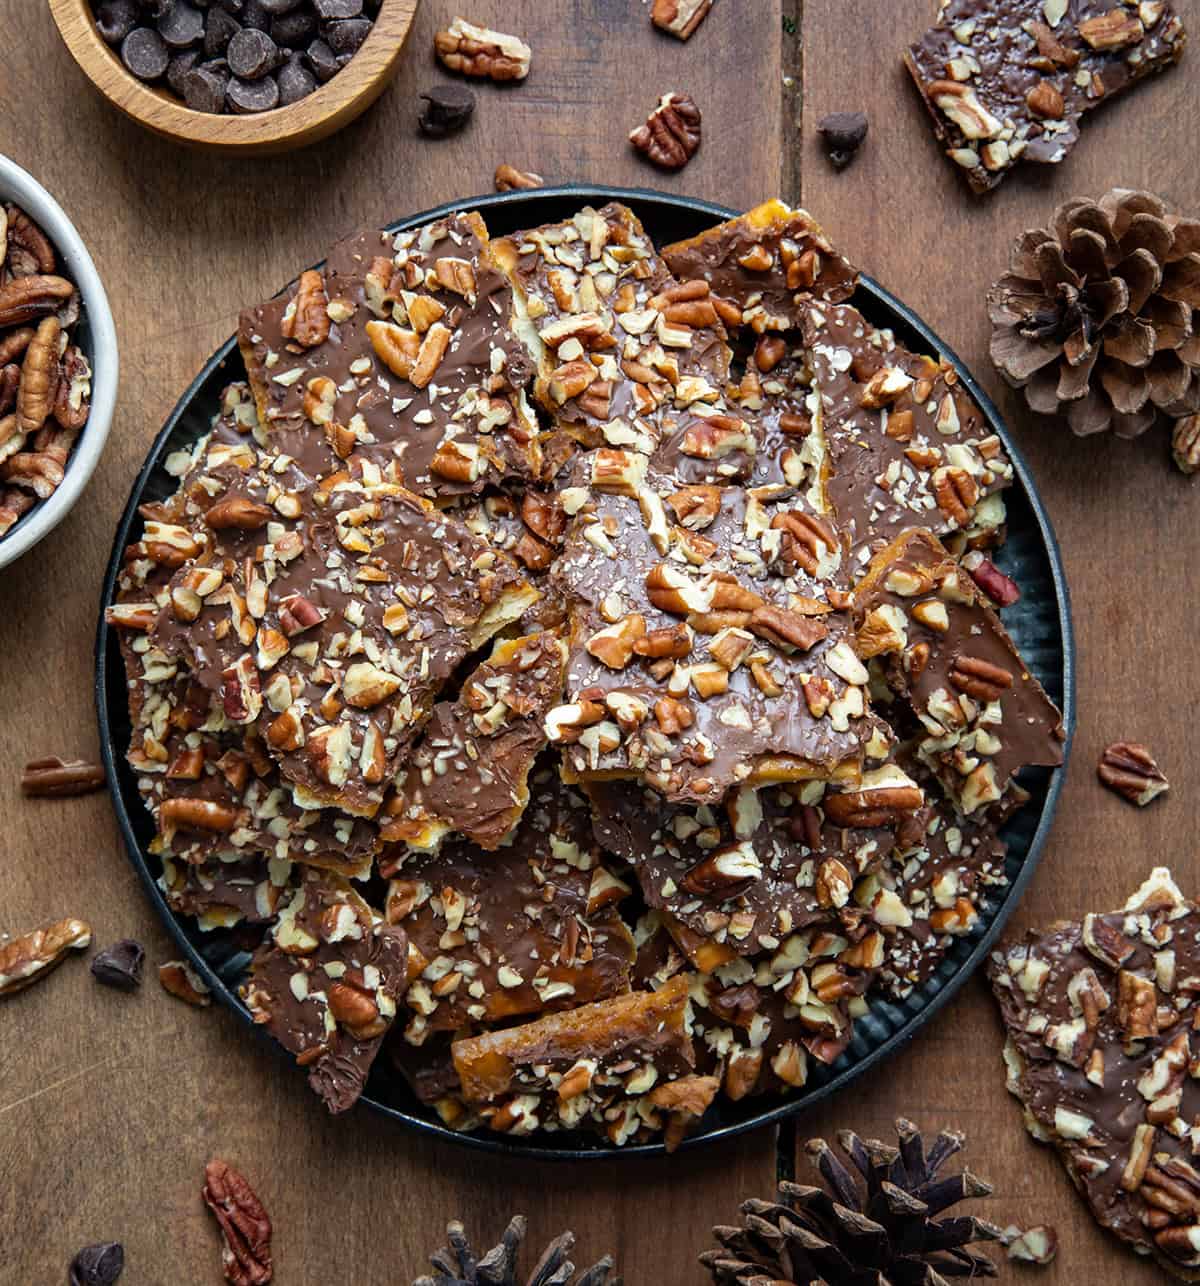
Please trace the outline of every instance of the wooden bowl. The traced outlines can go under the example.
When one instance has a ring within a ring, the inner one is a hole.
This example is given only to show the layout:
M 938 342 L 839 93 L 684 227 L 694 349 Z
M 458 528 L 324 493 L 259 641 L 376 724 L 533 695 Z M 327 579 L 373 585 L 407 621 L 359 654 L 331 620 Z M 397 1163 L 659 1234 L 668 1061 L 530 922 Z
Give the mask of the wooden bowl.
M 372 30 L 362 46 L 342 70 L 310 95 L 288 106 L 253 115 L 219 115 L 191 110 L 169 91 L 142 83 L 126 70 L 117 53 L 100 38 L 89 0 L 49 0 L 50 8 L 61 35 L 73 57 L 98 90 L 119 110 L 156 134 L 191 147 L 245 155 L 287 151 L 316 142 L 354 120 L 378 97 L 389 81 L 409 31 L 419 0 L 383 0 Z

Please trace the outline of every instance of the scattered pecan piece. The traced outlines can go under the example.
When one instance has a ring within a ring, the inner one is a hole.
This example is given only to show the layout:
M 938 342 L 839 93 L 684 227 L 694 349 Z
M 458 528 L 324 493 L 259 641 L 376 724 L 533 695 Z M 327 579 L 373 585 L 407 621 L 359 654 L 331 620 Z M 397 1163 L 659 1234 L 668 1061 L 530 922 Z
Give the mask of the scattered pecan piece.
M 517 190 L 530 190 L 542 187 L 545 181 L 541 175 L 533 172 L 523 172 L 506 163 L 503 163 L 496 168 L 494 176 L 494 185 L 497 191 L 502 192 Z
M 145 953 L 141 944 L 131 939 L 124 939 L 97 953 L 91 963 L 91 971 L 99 982 L 120 990 L 133 991 L 141 985 Z
M 1193 475 L 1200 471 L 1200 414 L 1195 414 L 1178 419 L 1174 426 L 1172 436 L 1172 453 L 1174 462 L 1180 471 L 1188 475 Z
M 122 1273 L 124 1265 L 124 1250 L 119 1242 L 92 1244 L 81 1249 L 70 1264 L 69 1286 L 113 1286 Z
M 214 1159 L 206 1165 L 202 1197 L 217 1220 L 222 1234 L 222 1265 L 226 1280 L 234 1286 L 262 1286 L 272 1280 L 273 1270 L 270 1248 L 272 1230 L 270 1220 L 261 1202 L 243 1175 L 222 1161 Z
M 963 565 L 977 586 L 993 604 L 1001 608 L 1015 604 L 1021 597 L 1020 589 L 1013 580 L 1002 572 L 988 559 L 977 551 L 972 551 L 963 558 Z
M 91 928 L 86 922 L 73 918 L 66 918 L 11 940 L 0 945 L 0 997 L 14 993 L 30 985 L 46 975 L 63 960 L 68 950 L 83 950 L 91 943 Z
M 1004 1240 L 1008 1257 L 1013 1260 L 1040 1265 L 1048 1265 L 1054 1260 L 1058 1247 L 1057 1233 L 1052 1226 L 1039 1225 L 1021 1231 L 1014 1225 L 1004 1230 Z
M 1138 806 L 1144 806 L 1169 789 L 1169 784 L 1146 745 L 1130 742 L 1115 742 L 1105 748 L 1098 766 L 1098 777 L 1104 785 Z
M 701 145 L 701 112 L 690 95 L 673 93 L 663 95 L 656 109 L 650 114 L 645 124 L 632 131 L 629 137 L 633 146 L 655 165 L 668 170 L 678 170 L 685 166 Z
M 869 124 L 866 113 L 855 111 L 830 113 L 818 120 L 817 129 L 832 164 L 839 170 L 850 164 L 867 135 Z
M 654 0 L 650 18 L 654 25 L 684 41 L 688 40 L 712 9 L 712 0 Z
M 103 788 L 105 784 L 104 770 L 100 765 L 82 760 L 65 761 L 58 757 L 52 756 L 27 762 L 21 777 L 21 791 L 26 796 L 54 797 L 71 796 L 89 793 Z
M 182 960 L 168 961 L 159 967 L 158 974 L 161 986 L 170 994 L 196 1007 L 204 1007 L 211 1004 L 211 992 L 207 985 L 189 964 Z
M 435 52 L 440 60 L 449 70 L 476 77 L 487 78 L 500 82 L 526 79 L 530 69 L 532 53 L 530 47 L 517 37 L 477 26 L 457 16 L 448 28 L 438 31 L 435 36 Z

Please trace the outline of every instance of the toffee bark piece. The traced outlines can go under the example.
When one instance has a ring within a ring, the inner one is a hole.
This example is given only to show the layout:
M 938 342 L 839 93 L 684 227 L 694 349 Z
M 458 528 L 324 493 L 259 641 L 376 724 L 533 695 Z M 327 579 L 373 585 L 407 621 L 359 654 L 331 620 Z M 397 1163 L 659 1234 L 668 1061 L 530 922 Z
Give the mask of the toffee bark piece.
M 561 700 L 568 649 L 558 634 L 547 633 L 497 641 L 489 659 L 476 668 L 464 681 L 455 700 L 438 703 L 397 784 L 397 797 L 389 803 L 389 817 L 383 827 L 383 838 L 420 850 L 433 850 L 453 831 L 485 849 L 496 849 L 515 826 L 529 801 L 528 776 L 536 758 L 546 744 L 544 721 L 551 708 Z
M 1008 1035 L 1005 1053 L 1009 1090 L 1023 1103 L 1026 1128 L 1040 1141 L 1054 1144 L 1094 1217 L 1102 1226 L 1182 1280 L 1200 1281 L 1200 1176 L 1195 1151 L 1200 1085 L 1192 1075 L 1200 974 L 1200 908 L 1182 896 L 1166 868 L 1157 868 L 1119 912 L 1087 914 L 1081 923 L 1060 923 L 994 950 L 987 969 Z
M 492 260 L 483 221 L 468 212 L 401 234 L 365 232 L 333 247 L 323 274 L 302 274 L 298 289 L 242 314 L 238 340 L 268 439 L 319 477 L 353 454 L 376 465 L 385 478 L 433 500 L 452 500 L 512 478 L 536 482 L 542 468 L 540 429 L 523 393 L 530 373 L 522 344 L 508 328 L 512 291 Z
M 821 806 L 823 786 L 741 788 L 730 794 L 723 807 L 670 805 L 656 792 L 626 781 L 588 784 L 598 842 L 634 867 L 647 904 L 672 916 L 694 933 L 743 957 L 774 950 L 780 941 L 814 925 L 842 934 L 861 919 L 851 897 L 856 881 L 879 866 L 892 850 L 895 827 L 850 828 L 830 822 Z M 912 811 L 922 806 L 925 796 L 912 780 L 895 768 L 886 778 L 867 772 L 863 794 L 884 790 L 907 791 Z
M 905 52 L 905 62 L 929 110 L 937 137 L 977 194 L 989 191 L 1020 161 L 1057 165 L 1070 153 L 1078 138 L 1083 116 L 1148 75 L 1168 68 L 1182 57 L 1187 35 L 1169 0 L 1138 4 L 1120 0 L 949 0 L 940 8 L 938 24 Z
M 716 802 L 733 786 L 803 779 L 857 779 L 876 724 L 867 711 L 864 668 L 854 653 L 840 590 L 841 544 L 835 531 L 785 488 L 679 487 L 646 474 L 644 458 L 632 452 L 601 450 L 581 462 L 572 484 L 560 494 L 573 518 L 554 577 L 571 606 L 571 633 L 566 702 L 548 716 L 550 741 L 562 749 L 564 773 L 568 780 L 639 779 L 673 801 Z
M 405 1040 L 418 1045 L 438 1032 L 574 1007 L 627 992 L 634 945 L 615 907 L 631 890 L 605 867 L 591 831 L 587 800 L 559 780 L 556 768 L 547 765 L 534 777 L 530 803 L 510 842 L 493 853 L 456 838 L 447 841 L 435 856 L 387 849 L 380 865 L 393 876 L 386 901 L 387 918 L 404 926 L 421 965 L 405 1001 L 413 1014 L 405 1029 Z
M 827 461 L 825 492 L 831 511 L 850 536 L 853 567 L 861 569 L 873 553 L 905 529 L 924 526 L 957 545 L 996 544 L 1006 517 L 1000 492 L 1012 483 L 1013 470 L 998 437 L 991 432 L 979 408 L 959 383 L 955 372 L 946 362 L 909 352 L 887 331 L 877 330 L 854 307 L 813 304 L 804 313 L 804 334 L 812 371 L 817 424 Z
M 293 867 L 290 862 L 258 857 L 244 857 L 235 852 L 214 857 L 203 863 L 182 862 L 163 857 L 163 869 L 158 882 L 171 909 L 177 913 L 194 916 L 201 931 L 230 928 L 238 924 L 265 924 L 273 919 L 293 877 Z
M 390 780 L 428 716 L 441 687 L 463 658 L 522 613 L 537 595 L 509 562 L 488 549 L 456 520 L 395 483 L 386 483 L 366 460 L 322 479 L 318 487 L 300 479 L 293 490 L 279 488 L 280 476 L 296 467 L 243 441 L 227 451 L 209 446 L 205 488 L 192 492 L 204 554 L 177 572 L 152 635 L 158 647 L 187 661 L 198 682 L 221 695 L 227 717 L 234 724 L 255 725 L 302 807 L 336 806 L 358 817 L 375 814 Z M 217 578 L 219 587 L 203 596 L 185 596 L 194 577 Z M 286 501 L 287 521 L 272 519 Z
M 586 207 L 571 219 L 495 240 L 490 248 L 513 285 L 513 328 L 524 341 L 537 368 L 536 396 L 553 415 L 555 424 L 587 446 L 632 446 L 648 454 L 677 421 L 691 420 L 719 401 L 731 362 L 723 327 L 704 283 L 681 285 L 672 280 L 633 211 L 612 203 L 598 211 Z
M 302 883 L 280 914 L 269 940 L 255 955 L 250 978 L 240 991 L 254 1018 L 308 1069 L 309 1084 L 335 1115 L 356 1102 L 408 983 L 408 947 L 404 929 L 386 924 L 343 880 L 329 872 L 305 871 Z
M 489 1129 L 514 1134 L 590 1127 L 601 1130 L 616 1146 L 665 1127 L 659 1104 L 671 1104 L 673 1085 L 682 1097 L 692 1090 L 693 1115 L 700 1115 L 716 1091 L 716 1080 L 691 1076 L 694 1056 L 687 1030 L 688 984 L 685 977 L 673 978 L 656 992 L 636 992 L 543 1018 L 529 1024 L 455 1041 L 451 1050 L 466 1102 L 473 1105 Z
M 964 816 L 981 816 L 1006 797 L 1015 774 L 1027 766 L 1057 766 L 1063 761 L 1063 718 L 1025 664 L 1000 621 L 970 579 L 930 532 L 916 529 L 902 535 L 876 556 L 854 594 L 858 651 L 865 658 L 886 657 L 886 682 L 914 720 L 916 757 L 930 769 Z
M 740 216 L 663 250 L 661 255 L 672 273 L 686 283 L 705 282 L 718 302 L 722 318 L 732 326 L 747 326 L 759 333 L 792 329 L 799 325 L 805 306 L 814 299 L 837 303 L 849 298 L 857 284 L 857 270 L 836 251 L 812 216 L 802 209 L 793 210 L 775 198 Z

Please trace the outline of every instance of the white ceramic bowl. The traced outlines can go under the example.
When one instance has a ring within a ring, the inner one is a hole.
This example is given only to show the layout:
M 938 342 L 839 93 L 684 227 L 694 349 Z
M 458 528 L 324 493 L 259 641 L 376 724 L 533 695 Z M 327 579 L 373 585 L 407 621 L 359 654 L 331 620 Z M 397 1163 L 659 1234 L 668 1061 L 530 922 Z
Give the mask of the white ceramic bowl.
M 74 336 L 92 367 L 92 393 L 90 415 L 66 465 L 64 480 L 47 500 L 38 502 L 0 541 L 0 567 L 5 567 L 33 547 L 63 519 L 82 493 L 98 462 L 110 430 L 118 387 L 118 352 L 116 334 L 106 294 L 92 260 L 80 236 L 54 198 L 24 170 L 0 154 L 0 201 L 11 201 L 24 210 L 43 230 L 59 254 L 59 271 L 76 284 L 81 294 L 83 308 Z

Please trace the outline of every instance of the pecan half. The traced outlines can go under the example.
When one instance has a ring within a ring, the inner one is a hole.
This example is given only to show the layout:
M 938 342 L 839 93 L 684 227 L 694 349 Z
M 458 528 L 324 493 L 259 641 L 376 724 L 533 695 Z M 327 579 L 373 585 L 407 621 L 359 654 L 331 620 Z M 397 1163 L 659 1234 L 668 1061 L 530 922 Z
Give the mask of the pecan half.
M 646 123 L 630 133 L 629 138 L 634 147 L 655 165 L 668 170 L 678 170 L 685 166 L 701 145 L 701 112 L 689 94 L 667 93 L 661 98 L 658 106 L 648 117 Z
M 254 530 L 265 525 L 272 516 L 272 511 L 269 507 L 239 496 L 229 496 L 213 505 L 207 510 L 204 516 L 205 523 L 214 530 L 235 528 L 247 531 Z
M 104 769 L 100 765 L 81 760 L 65 761 L 57 757 L 47 757 L 27 762 L 21 777 L 21 790 L 24 795 L 46 797 L 79 795 L 101 789 L 105 783 Z
M 963 558 L 962 563 L 980 590 L 998 607 L 1002 608 L 1015 604 L 1021 597 L 1020 589 L 1014 581 L 998 569 L 992 562 L 977 551 L 973 551 Z
M 955 659 L 949 673 L 949 681 L 956 688 L 977 700 L 987 702 L 998 700 L 1012 685 L 1013 679 L 1010 672 L 983 659 L 967 656 L 960 656 Z
M 837 794 L 827 794 L 821 802 L 827 818 L 837 826 L 851 828 L 869 828 L 895 825 L 908 815 L 921 808 L 924 802 L 923 791 L 914 783 L 864 789 Z
M 12 994 L 34 983 L 47 974 L 64 959 L 68 950 L 83 950 L 91 943 L 91 929 L 87 923 L 78 919 L 66 918 L 11 940 L 0 945 L 0 997 Z
M 262 1286 L 272 1280 L 273 1270 L 270 1245 L 272 1229 L 270 1220 L 261 1202 L 243 1175 L 222 1161 L 214 1159 L 206 1165 L 202 1198 L 218 1221 L 223 1239 L 222 1264 L 226 1280 L 234 1286 Z
M 754 608 L 747 626 L 753 633 L 785 650 L 807 651 L 828 635 L 827 627 L 815 619 L 771 605 L 767 604 Z
M 281 327 L 283 335 L 302 347 L 311 348 L 323 343 L 328 337 L 331 325 L 328 310 L 328 301 L 321 272 L 311 269 L 302 273 L 298 281 L 297 291 L 290 310 L 285 314 Z
M 1106 787 L 1138 806 L 1144 806 L 1168 790 L 1169 784 L 1148 748 L 1142 744 L 1122 741 L 1113 743 L 1106 747 L 1098 764 L 1098 777 Z
M 26 434 L 35 433 L 41 428 L 50 412 L 54 398 L 54 389 L 58 358 L 58 345 L 61 327 L 56 317 L 46 317 L 40 323 L 24 354 L 16 402 L 17 429 Z
M 530 47 L 517 37 L 477 26 L 457 16 L 449 27 L 436 33 L 434 43 L 437 56 L 447 69 L 471 76 L 491 79 L 497 82 L 523 80 L 529 74 L 532 54 Z
M 0 327 L 20 325 L 56 312 L 64 302 L 72 297 L 75 289 L 71 282 L 58 276 L 36 275 L 16 278 L 0 286 Z

